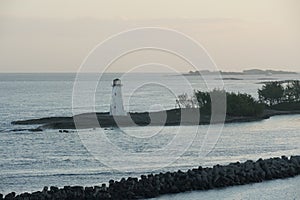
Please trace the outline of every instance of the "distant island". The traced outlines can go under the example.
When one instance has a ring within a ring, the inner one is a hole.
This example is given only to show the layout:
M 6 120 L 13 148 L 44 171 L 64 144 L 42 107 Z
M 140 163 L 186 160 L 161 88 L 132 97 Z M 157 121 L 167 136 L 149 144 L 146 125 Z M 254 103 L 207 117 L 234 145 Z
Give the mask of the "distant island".
M 182 74 L 185 76 L 193 76 L 202 74 L 203 75 L 213 75 L 217 74 L 226 75 L 267 75 L 267 76 L 279 74 L 297 74 L 297 72 L 286 71 L 278 70 L 266 70 L 254 69 L 250 69 L 248 70 L 244 70 L 241 72 L 233 72 L 215 71 L 204 70 L 198 71 L 190 71 L 187 73 Z
M 88 113 L 67 117 L 50 117 L 35 119 L 13 121 L 12 125 L 37 125 L 37 127 L 32 129 L 16 129 L 11 131 L 22 131 L 26 130 L 34 132 L 37 131 L 42 131 L 46 129 L 61 129 L 60 132 L 69 132 L 65 129 L 81 129 L 102 127 L 103 128 L 107 127 L 130 126 L 139 125 L 137 126 L 158 125 L 170 126 L 181 125 L 203 125 L 213 123 L 219 123 L 248 122 L 257 121 L 269 118 L 276 115 L 300 114 L 300 81 L 296 80 L 287 83 L 277 82 L 269 82 L 264 85 L 258 90 L 259 100 L 246 93 L 241 93 L 227 92 L 224 90 L 215 89 L 209 92 L 197 91 L 191 96 L 184 94 L 177 96 L 175 109 L 152 112 L 130 112 L 125 115 L 112 115 L 108 112 Z M 226 98 L 226 111 L 221 109 L 218 113 L 214 113 L 220 116 L 225 115 L 225 120 L 216 120 L 212 121 L 212 103 L 211 96 Z

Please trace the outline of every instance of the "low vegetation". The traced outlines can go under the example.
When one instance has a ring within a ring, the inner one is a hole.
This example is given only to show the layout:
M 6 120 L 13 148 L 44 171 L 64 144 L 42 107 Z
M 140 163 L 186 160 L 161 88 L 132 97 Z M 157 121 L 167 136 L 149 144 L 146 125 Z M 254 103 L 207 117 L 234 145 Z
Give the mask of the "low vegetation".
M 264 84 L 261 89 L 258 90 L 259 100 L 260 102 L 273 109 L 282 110 L 299 110 L 300 108 L 300 81 L 298 80 L 293 80 L 295 81 L 281 82 L 277 82 L 277 81 Z
M 212 105 L 211 98 L 212 95 L 216 96 L 225 97 L 226 95 L 226 107 L 227 105 L 226 114 L 229 116 L 257 116 L 261 115 L 264 109 L 264 105 L 254 99 L 251 95 L 239 93 L 227 92 L 224 90 L 220 90 L 216 89 L 209 92 L 195 91 L 192 97 L 188 97 L 188 95 L 184 93 L 184 99 L 181 95 L 177 101 L 177 105 L 181 108 L 199 108 L 202 114 L 210 114 Z
M 209 113 L 211 110 L 211 100 L 210 96 L 213 95 L 218 96 L 226 95 L 226 114 L 229 116 L 257 116 L 261 115 L 264 109 L 264 106 L 253 98 L 251 95 L 243 93 L 236 93 L 230 92 L 230 93 L 223 90 L 219 90 L 215 89 L 214 91 L 208 92 L 195 91 L 195 95 L 199 103 L 199 107 L 203 113 Z
M 212 105 L 211 98 L 212 95 L 216 96 L 217 95 L 225 97 L 226 94 L 226 114 L 229 116 L 261 116 L 265 108 L 288 111 L 293 110 L 300 110 L 300 81 L 296 80 L 295 81 L 281 82 L 273 82 L 265 83 L 262 87 L 258 92 L 259 99 L 257 100 L 249 94 L 243 93 L 226 92 L 225 90 L 214 89 L 213 91 L 208 92 L 198 91 L 200 90 L 194 91 L 194 93 L 190 98 L 187 94 L 179 95 L 176 101 L 176 105 L 180 108 L 199 108 L 202 114 L 210 114 Z

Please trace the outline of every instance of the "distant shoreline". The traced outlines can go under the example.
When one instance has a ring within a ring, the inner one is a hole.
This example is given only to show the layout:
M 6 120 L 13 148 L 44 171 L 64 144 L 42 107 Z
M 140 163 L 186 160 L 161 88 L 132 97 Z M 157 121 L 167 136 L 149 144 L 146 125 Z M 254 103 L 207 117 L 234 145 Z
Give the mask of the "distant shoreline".
M 255 69 L 252 69 L 248 70 L 244 70 L 241 72 L 233 72 L 215 71 L 204 70 L 198 71 L 191 71 L 188 73 L 183 73 L 184 76 L 188 76 L 203 75 L 218 75 L 216 74 L 225 75 L 264 75 L 269 76 L 274 75 L 291 74 L 297 74 L 299 73 L 290 71 L 274 70 L 265 70 Z

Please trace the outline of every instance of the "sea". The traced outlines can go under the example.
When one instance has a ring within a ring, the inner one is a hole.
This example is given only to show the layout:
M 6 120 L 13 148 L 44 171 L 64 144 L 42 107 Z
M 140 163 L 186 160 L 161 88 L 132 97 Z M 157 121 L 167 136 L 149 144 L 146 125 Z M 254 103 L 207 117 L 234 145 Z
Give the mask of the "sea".
M 216 88 L 232 92 L 250 93 L 254 98 L 258 98 L 257 91 L 264 82 L 279 80 L 300 80 L 300 74 L 262 75 L 228 75 L 184 76 L 179 74 L 165 73 L 112 73 L 100 74 L 52 73 L 1 73 L 0 78 L 0 193 L 5 194 L 13 191 L 17 193 L 39 191 L 45 186 L 60 186 L 73 185 L 92 186 L 108 183 L 110 179 L 118 180 L 124 177 L 139 177 L 144 174 L 183 170 L 183 171 L 200 166 L 209 167 L 218 164 L 224 165 L 234 162 L 240 162 L 265 158 L 296 155 L 300 155 L 300 115 L 289 115 L 275 116 L 265 120 L 255 122 L 190 126 L 138 126 L 115 128 L 99 128 L 79 130 L 72 130 L 63 134 L 56 130 L 45 130 L 41 132 L 31 132 L 27 130 L 39 125 L 20 126 L 11 124 L 12 121 L 46 117 L 65 116 L 89 112 L 108 112 L 111 100 L 112 80 L 116 78 L 121 78 L 124 106 L 126 110 L 132 112 L 155 111 L 175 108 L 178 95 L 187 94 L 188 98 L 192 97 L 193 92 L 198 90 L 207 91 Z M 298 177 L 206 191 L 197 191 L 159 197 L 155 199 L 204 199 L 208 200 L 219 199 L 300 199 L 300 177 Z

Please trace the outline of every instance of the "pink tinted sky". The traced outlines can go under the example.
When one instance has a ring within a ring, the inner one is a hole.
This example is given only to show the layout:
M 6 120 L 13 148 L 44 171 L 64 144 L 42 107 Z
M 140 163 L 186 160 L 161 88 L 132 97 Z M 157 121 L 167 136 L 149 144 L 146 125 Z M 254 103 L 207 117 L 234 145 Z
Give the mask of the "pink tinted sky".
M 185 1 L 163 0 L 142 0 L 120 1 L 79 0 L 75 1 L 47 0 L 43 1 L 37 0 L 1 0 L 0 5 L 0 72 L 76 72 L 83 60 L 94 47 L 111 35 L 128 29 L 146 26 L 151 26 L 175 29 L 190 36 L 202 44 L 216 63 L 219 69 L 225 71 L 239 71 L 251 68 L 287 70 L 294 71 L 300 71 L 300 22 L 300 3 L 296 0 L 249 0 L 245 1 L 235 0 L 220 1 L 216 0 L 189 0 Z M 151 61 L 149 58 L 161 58 L 162 62 L 169 60 L 170 65 L 180 71 L 187 71 L 191 69 L 183 62 L 168 55 L 158 55 L 154 52 L 143 52 L 143 55 L 132 55 L 115 64 L 111 71 L 127 71 L 137 60 L 141 63 Z

